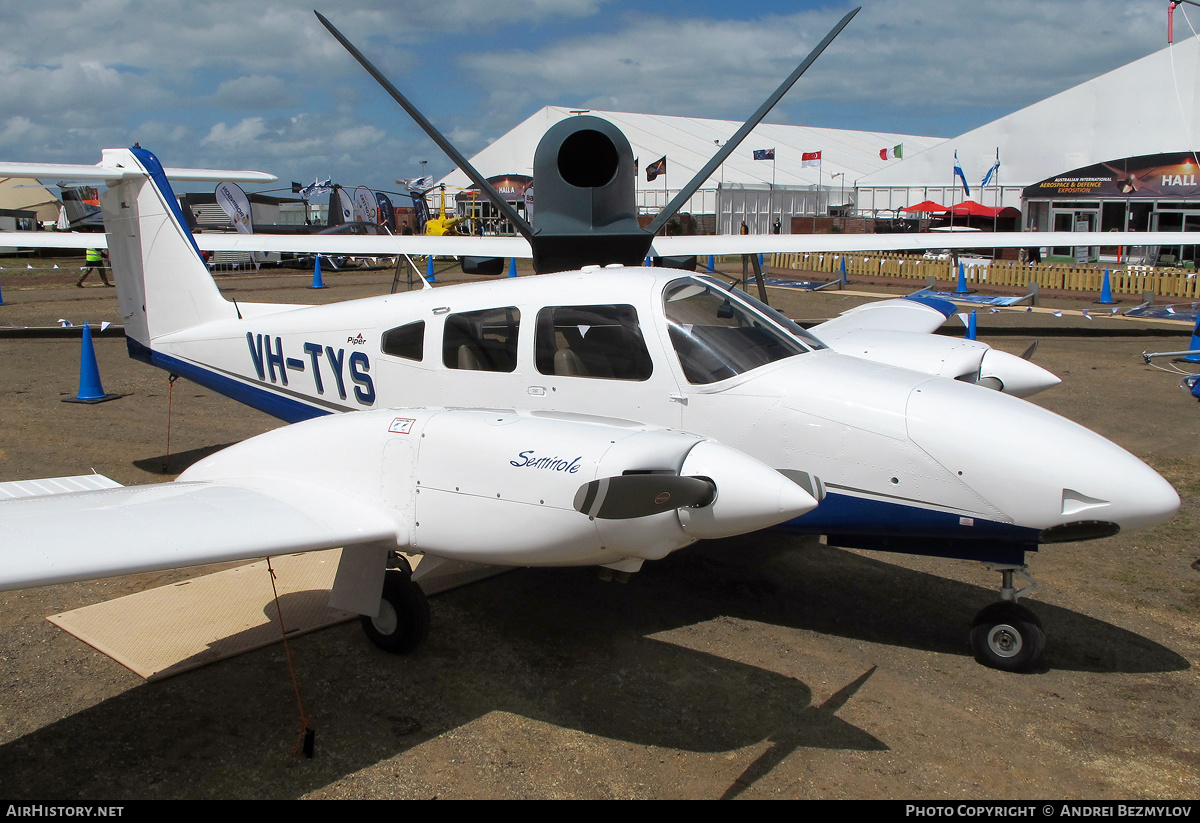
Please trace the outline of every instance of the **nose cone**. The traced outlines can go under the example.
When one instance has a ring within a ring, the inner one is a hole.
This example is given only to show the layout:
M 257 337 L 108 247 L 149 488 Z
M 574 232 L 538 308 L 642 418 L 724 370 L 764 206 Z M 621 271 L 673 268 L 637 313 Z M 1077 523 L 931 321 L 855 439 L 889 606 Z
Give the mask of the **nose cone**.
M 819 479 L 808 477 L 806 485 L 813 493 L 782 474 L 740 451 L 713 441 L 704 441 L 697 444 L 688 454 L 680 471 L 680 475 L 709 477 L 716 485 L 716 498 L 709 506 L 679 509 L 680 524 L 689 536 L 702 539 L 725 537 L 756 531 L 790 520 L 815 508 L 822 488 Z
M 952 381 L 926 381 L 911 392 L 907 408 L 908 428 L 911 440 L 1015 524 L 1047 532 L 1041 542 L 1087 538 L 1153 525 L 1171 517 L 1181 504 L 1177 493 L 1161 476 L 1130 453 L 1088 429 L 1025 401 Z
M 1049 371 L 1029 361 L 1015 355 L 990 348 L 983 356 L 980 367 L 980 382 L 989 378 L 1000 380 L 1002 392 L 1018 397 L 1027 397 L 1058 384 L 1062 381 Z

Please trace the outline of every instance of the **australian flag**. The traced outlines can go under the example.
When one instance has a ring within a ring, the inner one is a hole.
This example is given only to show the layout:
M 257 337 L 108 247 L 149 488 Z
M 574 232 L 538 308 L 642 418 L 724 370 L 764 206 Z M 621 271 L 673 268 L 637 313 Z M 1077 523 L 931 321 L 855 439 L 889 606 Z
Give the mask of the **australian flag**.
M 775 161 L 775 151 L 774 147 L 769 149 L 753 150 L 753 159 L 757 161 L 760 160 L 768 160 Z
M 647 182 L 655 180 L 658 176 L 666 173 L 667 159 L 664 155 L 661 159 L 647 166 L 645 170 L 646 174 Z

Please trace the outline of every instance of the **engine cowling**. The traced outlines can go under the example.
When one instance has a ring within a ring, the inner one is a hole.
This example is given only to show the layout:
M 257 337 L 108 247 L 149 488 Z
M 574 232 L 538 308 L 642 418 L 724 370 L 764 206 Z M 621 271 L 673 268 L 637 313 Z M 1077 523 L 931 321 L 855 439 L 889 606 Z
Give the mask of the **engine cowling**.
M 806 488 L 738 450 L 696 435 L 607 418 L 478 410 L 409 409 L 332 416 L 290 426 L 231 447 L 191 467 L 180 480 L 281 479 L 298 480 L 377 505 L 395 520 L 397 548 L 467 561 L 503 565 L 609 565 L 632 559 L 656 559 L 702 538 L 726 536 L 768 527 L 812 510 L 819 501 Z M 601 508 L 580 508 L 581 490 L 600 481 L 618 491 L 652 498 L 626 510 L 616 500 Z M 712 494 L 678 495 L 682 477 L 711 484 Z

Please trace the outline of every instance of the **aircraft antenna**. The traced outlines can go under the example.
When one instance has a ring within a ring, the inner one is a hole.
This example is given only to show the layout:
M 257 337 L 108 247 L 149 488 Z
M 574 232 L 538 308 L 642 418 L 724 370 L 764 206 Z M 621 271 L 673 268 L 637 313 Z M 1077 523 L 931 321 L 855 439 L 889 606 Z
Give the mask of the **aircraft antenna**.
M 659 213 L 645 229 L 653 235 L 674 215 L 740 144 L 760 122 L 861 9 L 857 7 L 845 15 L 803 61 L 695 176 Z
M 442 150 L 483 192 L 502 214 L 507 218 L 526 240 L 532 244 L 533 229 L 520 215 L 487 181 L 469 162 L 375 66 L 319 12 L 314 13 L 327 29 L 385 90 L 417 123 Z

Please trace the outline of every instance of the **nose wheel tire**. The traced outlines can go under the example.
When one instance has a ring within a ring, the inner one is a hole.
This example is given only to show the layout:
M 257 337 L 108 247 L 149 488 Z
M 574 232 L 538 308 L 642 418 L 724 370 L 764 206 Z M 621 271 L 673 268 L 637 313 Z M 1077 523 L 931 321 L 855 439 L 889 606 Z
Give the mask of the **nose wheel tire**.
M 364 632 L 373 644 L 384 651 L 399 654 L 409 653 L 417 649 L 428 636 L 431 619 L 428 601 L 420 586 L 411 580 L 411 573 L 406 570 L 398 569 L 386 572 L 379 610 L 376 616 L 362 615 L 361 622 Z
M 970 636 L 972 647 L 977 661 L 992 668 L 1013 672 L 1026 671 L 1040 659 L 1045 642 L 1043 629 L 1039 620 L 1030 610 L 1018 604 L 1004 601 L 992 604 L 981 611 L 974 619 Z

